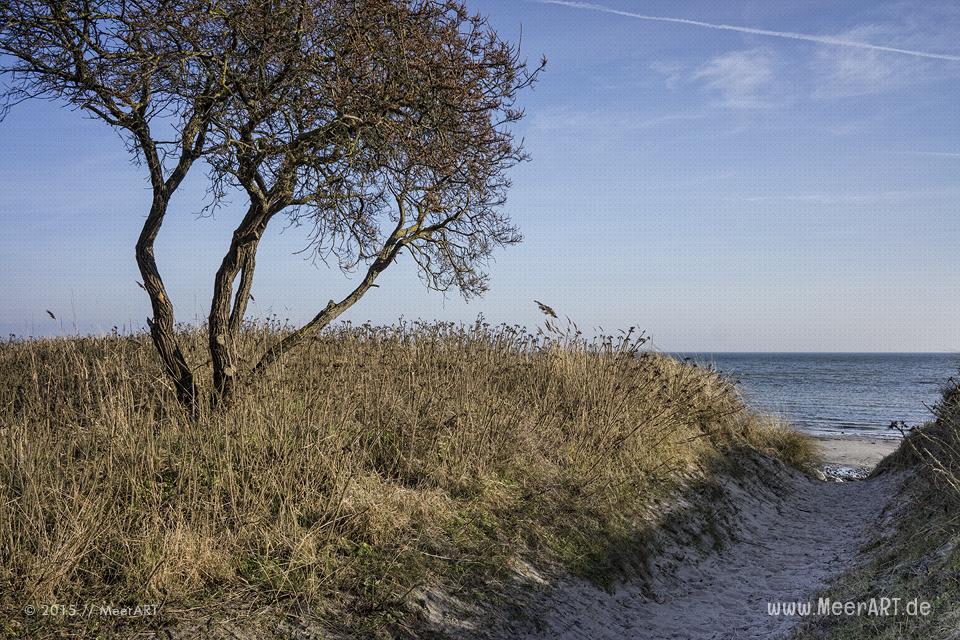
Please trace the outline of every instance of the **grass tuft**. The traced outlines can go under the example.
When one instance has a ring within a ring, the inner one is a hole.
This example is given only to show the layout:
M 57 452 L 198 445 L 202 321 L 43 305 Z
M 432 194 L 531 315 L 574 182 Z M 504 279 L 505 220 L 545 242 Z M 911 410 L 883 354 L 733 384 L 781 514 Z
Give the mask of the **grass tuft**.
M 793 467 L 808 472 L 818 468 L 822 462 L 821 453 L 815 440 L 804 434 L 797 431 L 777 418 L 769 416 L 760 416 L 750 415 L 744 431 L 747 440 L 752 447 Z

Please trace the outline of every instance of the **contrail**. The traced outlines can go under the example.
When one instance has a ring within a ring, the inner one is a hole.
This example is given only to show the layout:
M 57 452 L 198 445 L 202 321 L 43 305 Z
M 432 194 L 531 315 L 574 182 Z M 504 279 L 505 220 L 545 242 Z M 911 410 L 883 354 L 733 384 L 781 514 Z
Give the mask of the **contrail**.
M 531 0 L 537 3 L 555 5 L 588 10 L 633 18 L 641 20 L 672 23 L 765 36 L 813 42 L 824 44 L 864 49 L 912 56 L 916 57 L 952 61 L 960 61 L 960 55 L 953 55 L 882 46 L 863 42 L 846 40 L 832 37 L 789 32 L 768 30 L 741 26 L 713 23 L 681 18 L 648 15 L 620 10 L 593 3 L 568 0 Z

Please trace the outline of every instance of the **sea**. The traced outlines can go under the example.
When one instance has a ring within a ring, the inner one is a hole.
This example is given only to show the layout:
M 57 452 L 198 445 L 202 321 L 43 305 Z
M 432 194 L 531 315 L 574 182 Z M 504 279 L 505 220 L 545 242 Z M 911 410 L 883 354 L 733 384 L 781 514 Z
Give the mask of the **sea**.
M 933 419 L 931 409 L 939 399 L 941 391 L 952 377 L 958 377 L 960 354 L 951 353 L 681 353 L 674 355 L 718 370 L 737 383 L 747 404 L 755 409 L 780 416 L 799 430 L 819 435 L 864 436 L 879 438 L 899 438 L 901 433 L 890 427 L 892 422 L 902 422 L 909 426 L 920 425 Z

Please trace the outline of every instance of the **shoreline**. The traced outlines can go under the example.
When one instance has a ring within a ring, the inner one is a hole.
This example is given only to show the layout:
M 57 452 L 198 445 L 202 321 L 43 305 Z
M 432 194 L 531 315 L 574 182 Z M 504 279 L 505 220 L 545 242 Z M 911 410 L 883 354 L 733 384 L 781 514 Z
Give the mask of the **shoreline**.
M 827 436 L 808 434 L 816 442 L 821 453 L 823 466 L 843 466 L 867 468 L 871 470 L 885 457 L 894 451 L 899 447 L 902 438 L 881 438 L 866 436 Z

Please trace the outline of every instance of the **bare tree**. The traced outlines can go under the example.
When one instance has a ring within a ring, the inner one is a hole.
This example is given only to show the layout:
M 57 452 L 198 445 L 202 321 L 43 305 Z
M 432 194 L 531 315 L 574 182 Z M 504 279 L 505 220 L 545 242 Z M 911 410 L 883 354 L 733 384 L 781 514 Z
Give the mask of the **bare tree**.
M 170 110 L 181 118 L 204 96 L 201 138 L 194 136 L 188 121 L 175 127 L 181 137 L 192 134 L 197 154 L 209 162 L 214 198 L 239 188 L 250 200 L 216 275 L 208 325 L 215 403 L 229 396 L 239 380 L 255 378 L 282 355 L 341 315 L 375 285 L 376 278 L 405 250 L 416 263 L 427 286 L 442 290 L 457 288 L 466 296 L 479 295 L 487 286 L 483 269 L 494 248 L 520 241 L 519 233 L 501 211 L 509 184 L 505 171 L 525 158 L 509 127 L 523 115 L 513 107 L 518 92 L 533 82 L 542 65 L 529 71 L 514 46 L 502 40 L 481 17 L 472 16 L 455 0 L 304 0 L 282 4 L 270 0 L 224 0 L 205 4 L 205 18 L 172 14 L 150 33 L 191 68 L 185 79 L 168 79 Z M 342 300 L 328 302 L 310 322 L 277 340 L 253 361 L 240 362 L 236 347 L 252 285 L 258 245 L 269 223 L 280 213 L 296 223 L 310 225 L 309 246 L 321 260 L 334 260 L 344 271 L 361 271 L 360 283 Z M 13 52 L 40 89 L 51 95 L 51 73 L 35 69 L 34 56 L 26 43 L 14 46 L 8 33 L 27 31 L 16 24 L 2 29 L 2 50 Z M 178 349 L 173 361 L 183 362 Z
M 210 32 L 205 26 L 204 2 L 166 2 L 162 0 L 94 0 L 72 1 L 11 0 L 0 5 L 0 54 L 7 54 L 0 69 L 6 79 L 3 108 L 31 98 L 57 99 L 109 124 L 119 132 L 131 152 L 147 167 L 152 191 L 151 204 L 136 245 L 136 258 L 154 315 L 148 321 L 156 348 L 181 402 L 192 411 L 197 410 L 194 376 L 184 357 L 174 331 L 174 309 L 159 272 L 154 254 L 154 242 L 162 226 L 171 198 L 195 162 L 202 156 L 213 115 L 225 96 L 219 76 L 206 74 L 206 67 L 197 63 L 206 53 L 188 46 L 202 44 Z
M 504 172 L 525 157 L 507 127 L 523 115 L 512 107 L 518 92 L 533 81 L 540 67 L 529 72 L 513 46 L 500 39 L 479 16 L 470 16 L 459 2 L 406 2 L 370 0 L 356 3 L 313 2 L 270 9 L 270 20 L 243 13 L 236 28 L 249 51 L 264 50 L 258 43 L 266 40 L 283 53 L 269 66 L 258 60 L 229 76 L 232 90 L 242 98 L 214 126 L 215 146 L 210 158 L 218 179 L 244 189 L 251 202 L 217 274 L 209 321 L 214 384 L 218 396 L 226 396 L 242 373 L 257 374 L 304 339 L 337 318 L 373 286 L 377 277 L 406 249 L 415 260 L 427 285 L 437 289 L 457 288 L 467 297 L 485 290 L 484 263 L 496 247 L 519 242 L 520 236 L 500 211 L 509 184 Z M 341 301 L 330 301 L 310 322 L 273 344 L 253 363 L 238 363 L 234 346 L 252 281 L 257 246 L 269 222 L 282 211 L 292 220 L 311 225 L 311 247 L 323 259 L 335 259 L 344 270 L 363 269 L 360 283 Z M 268 71 L 250 74 L 249 67 Z M 231 288 L 239 275 L 237 292 Z

